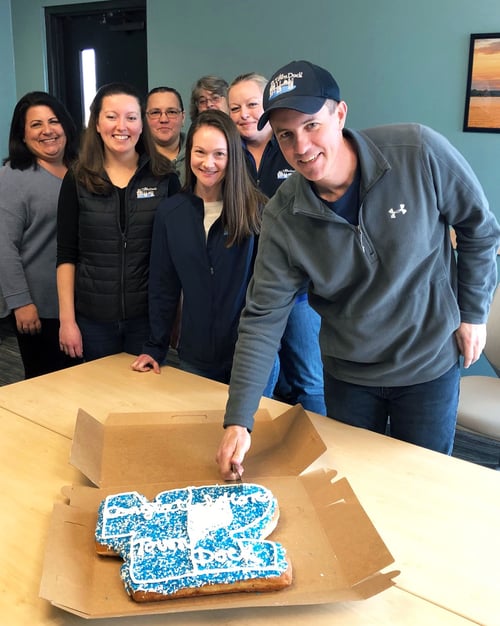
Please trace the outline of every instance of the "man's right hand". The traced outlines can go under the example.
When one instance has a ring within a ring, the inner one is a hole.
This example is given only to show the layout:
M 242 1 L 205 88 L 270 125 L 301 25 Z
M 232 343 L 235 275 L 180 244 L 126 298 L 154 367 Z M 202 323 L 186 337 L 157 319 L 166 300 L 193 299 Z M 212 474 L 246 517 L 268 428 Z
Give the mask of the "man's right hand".
M 226 428 L 216 456 L 216 460 L 219 466 L 220 473 L 225 480 L 240 480 L 244 472 L 243 463 L 244 458 L 250 447 L 251 443 L 251 435 L 245 427 L 234 425 L 226 427 Z

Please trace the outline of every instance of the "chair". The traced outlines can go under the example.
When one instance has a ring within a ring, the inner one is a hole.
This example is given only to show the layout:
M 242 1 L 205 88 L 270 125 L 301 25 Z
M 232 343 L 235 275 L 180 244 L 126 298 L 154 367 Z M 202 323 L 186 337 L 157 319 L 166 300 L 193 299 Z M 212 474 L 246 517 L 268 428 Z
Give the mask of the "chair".
M 500 287 L 498 287 L 494 296 L 487 325 L 487 337 L 484 355 L 494 370 L 498 377 L 486 376 L 462 376 L 461 381 L 460 397 L 457 418 L 457 428 L 489 437 L 500 442 Z

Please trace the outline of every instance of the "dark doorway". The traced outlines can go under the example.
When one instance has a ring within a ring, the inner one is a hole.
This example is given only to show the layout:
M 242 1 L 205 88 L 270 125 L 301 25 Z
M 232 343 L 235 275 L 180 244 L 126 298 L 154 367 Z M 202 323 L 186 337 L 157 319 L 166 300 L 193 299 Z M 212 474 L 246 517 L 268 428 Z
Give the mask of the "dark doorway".
M 148 91 L 146 15 L 146 0 L 114 0 L 110 1 L 50 7 L 45 9 L 47 39 L 49 91 L 64 102 L 79 128 L 83 128 L 85 117 L 83 91 L 82 60 L 82 51 L 91 49 L 95 51 L 95 71 L 97 88 L 106 83 L 118 81 L 133 84 L 144 96 Z

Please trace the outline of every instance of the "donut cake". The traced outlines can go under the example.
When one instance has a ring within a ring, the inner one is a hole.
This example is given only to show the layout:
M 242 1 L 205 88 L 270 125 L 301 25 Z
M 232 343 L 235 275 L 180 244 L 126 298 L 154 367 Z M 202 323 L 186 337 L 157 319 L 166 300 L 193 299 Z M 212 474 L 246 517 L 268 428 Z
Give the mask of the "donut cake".
M 121 574 L 126 590 L 133 599 L 139 602 L 162 600 L 196 595 L 251 591 L 273 591 L 289 586 L 292 581 L 292 568 L 283 545 L 265 539 L 276 527 L 279 516 L 278 502 L 270 490 L 258 484 L 237 483 L 231 484 L 181 488 L 160 492 L 153 501 L 134 491 L 108 495 L 99 506 L 95 537 L 98 554 L 119 555 L 123 560 Z

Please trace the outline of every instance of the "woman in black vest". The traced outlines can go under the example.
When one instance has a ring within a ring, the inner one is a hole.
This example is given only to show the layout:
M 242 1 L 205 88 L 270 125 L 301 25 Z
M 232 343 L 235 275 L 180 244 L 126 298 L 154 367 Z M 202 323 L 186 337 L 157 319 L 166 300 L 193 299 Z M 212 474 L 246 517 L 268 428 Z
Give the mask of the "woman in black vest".
M 84 135 L 79 158 L 75 166 L 64 178 L 58 203 L 57 278 L 60 318 L 60 344 L 63 351 L 71 356 L 82 356 L 90 360 L 121 352 L 139 354 L 143 343 L 147 339 L 149 327 L 147 293 L 152 225 L 156 209 L 161 200 L 179 191 L 179 182 L 171 162 L 154 149 L 147 125 L 143 123 L 144 112 L 140 97 L 133 87 L 125 84 L 113 83 L 99 89 L 90 108 L 89 123 Z

